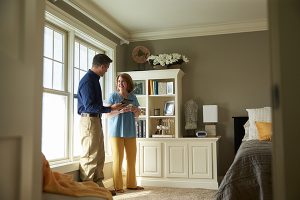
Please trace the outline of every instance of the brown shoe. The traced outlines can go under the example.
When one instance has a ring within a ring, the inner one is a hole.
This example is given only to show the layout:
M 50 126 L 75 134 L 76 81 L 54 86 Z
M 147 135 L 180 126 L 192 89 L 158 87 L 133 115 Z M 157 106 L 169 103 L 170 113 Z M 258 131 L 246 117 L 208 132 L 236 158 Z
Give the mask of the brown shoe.
M 123 189 L 119 189 L 114 191 L 116 191 L 116 193 L 124 193 L 124 190 Z
M 116 196 L 116 191 L 114 190 L 108 190 L 110 191 L 112 196 Z
M 127 189 L 132 190 L 144 190 L 144 188 L 140 186 L 135 187 L 137 188 L 128 188 L 127 186 Z

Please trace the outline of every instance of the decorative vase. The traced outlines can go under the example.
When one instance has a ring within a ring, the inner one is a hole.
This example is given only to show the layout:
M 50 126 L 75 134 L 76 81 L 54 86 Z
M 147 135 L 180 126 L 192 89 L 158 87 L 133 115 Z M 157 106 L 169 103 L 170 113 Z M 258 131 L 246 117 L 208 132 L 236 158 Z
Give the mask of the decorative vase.
M 171 64 L 173 65 L 169 65 L 168 68 L 169 69 L 181 69 L 181 65 L 179 64 Z
M 154 64 L 153 69 L 158 70 L 167 69 L 167 68 L 166 64 L 165 66 L 159 65 L 155 65 Z

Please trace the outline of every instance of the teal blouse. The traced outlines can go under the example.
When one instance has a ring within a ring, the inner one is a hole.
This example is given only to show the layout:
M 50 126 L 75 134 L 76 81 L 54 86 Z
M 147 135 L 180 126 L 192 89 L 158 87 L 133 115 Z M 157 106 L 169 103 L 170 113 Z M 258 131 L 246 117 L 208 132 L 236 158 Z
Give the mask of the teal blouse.
M 108 129 L 111 136 L 114 137 L 131 138 L 136 137 L 136 130 L 134 114 L 133 112 L 127 112 L 125 113 L 121 113 L 118 115 L 113 117 L 108 120 L 109 124 L 108 125 Z M 115 93 L 112 93 L 108 100 L 109 104 L 111 104 L 120 103 L 123 99 L 123 97 L 117 92 L 113 92 Z M 128 96 L 128 100 L 132 100 L 132 105 L 138 107 L 139 103 L 135 95 L 130 93 Z

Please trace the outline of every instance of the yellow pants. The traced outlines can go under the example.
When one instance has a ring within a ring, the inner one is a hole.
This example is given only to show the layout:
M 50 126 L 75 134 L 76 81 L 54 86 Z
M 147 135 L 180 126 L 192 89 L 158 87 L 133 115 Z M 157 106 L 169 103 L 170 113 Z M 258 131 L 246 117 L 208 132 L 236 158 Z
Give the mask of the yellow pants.
M 127 188 L 137 188 L 136 175 L 135 167 L 136 163 L 136 154 L 137 150 L 136 145 L 136 138 L 130 138 L 112 137 L 111 139 L 113 158 L 113 176 L 114 186 L 116 190 L 118 190 L 123 189 L 122 168 L 122 164 L 124 156 L 124 148 L 126 152 L 127 164 L 127 178 L 126 180 L 127 184 Z

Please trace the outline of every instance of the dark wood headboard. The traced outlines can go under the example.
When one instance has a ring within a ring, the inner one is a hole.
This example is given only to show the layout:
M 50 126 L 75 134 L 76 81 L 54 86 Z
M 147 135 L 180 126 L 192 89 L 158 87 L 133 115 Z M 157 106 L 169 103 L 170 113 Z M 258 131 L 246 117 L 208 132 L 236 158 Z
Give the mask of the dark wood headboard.
M 241 144 L 243 138 L 245 134 L 245 131 L 243 125 L 247 122 L 248 118 L 249 117 L 232 117 L 234 120 L 234 142 L 235 154 L 239 148 L 239 147 Z

